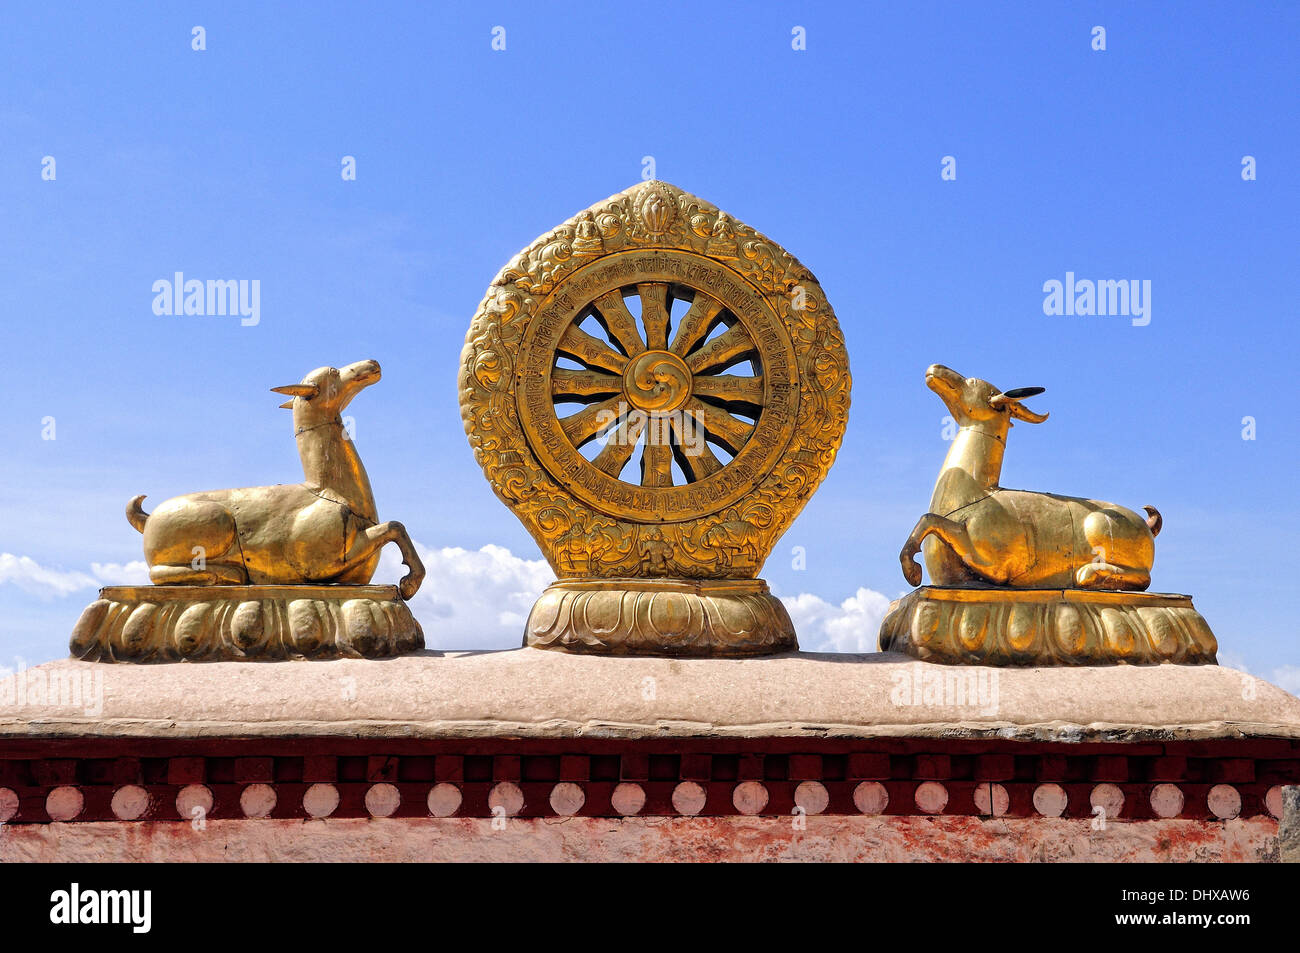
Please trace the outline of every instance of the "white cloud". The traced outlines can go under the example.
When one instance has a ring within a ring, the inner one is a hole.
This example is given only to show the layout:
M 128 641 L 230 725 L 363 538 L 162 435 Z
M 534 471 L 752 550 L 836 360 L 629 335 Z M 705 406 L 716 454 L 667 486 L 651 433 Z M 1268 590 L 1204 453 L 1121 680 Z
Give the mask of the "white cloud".
M 488 545 L 477 551 L 451 547 L 435 549 L 416 544 L 428 572 L 425 583 L 410 605 L 425 631 L 428 646 L 438 648 L 515 648 L 521 643 L 525 621 L 533 603 L 555 576 L 544 560 L 524 560 L 501 546 Z M 69 597 L 107 585 L 148 585 L 148 567 L 142 560 L 125 563 L 92 563 L 89 571 L 50 568 L 29 557 L 0 552 L 0 586 L 11 585 L 43 601 Z M 376 580 L 396 581 L 404 572 L 396 547 L 385 547 Z
M 529 610 L 543 590 L 555 577 L 545 560 L 520 558 L 503 547 L 489 544 L 476 551 L 453 547 L 432 548 L 415 543 L 428 572 L 423 585 L 409 606 L 421 624 L 430 649 L 495 649 L 519 647 Z M 783 598 L 805 651 L 874 652 L 879 624 L 888 607 L 889 597 L 862 587 L 837 606 L 809 593 Z M 48 568 L 28 557 L 0 553 L 0 585 L 12 585 L 43 600 L 62 598 L 106 585 L 145 585 L 149 582 L 146 564 L 142 560 L 119 564 L 92 563 L 89 572 Z M 405 573 L 396 547 L 385 547 L 375 581 L 394 582 Z
M 1292 665 L 1283 665 L 1273 669 L 1267 680 L 1293 695 L 1300 695 L 1300 666 Z
M 1252 672 L 1244 658 L 1234 651 L 1221 648 L 1216 655 L 1220 666 L 1238 671 L 1273 684 L 1293 695 L 1300 696 L 1300 665 L 1285 664 L 1257 672 Z
M 78 591 L 112 585 L 148 584 L 147 567 L 143 561 L 135 561 L 125 564 L 110 564 L 92 563 L 91 572 L 54 569 L 44 566 L 27 556 L 18 556 L 8 553 L 0 553 L 0 585 L 13 585 L 32 595 L 44 600 L 66 597 Z
M 415 543 L 427 572 L 423 585 L 409 605 L 423 629 L 427 647 L 441 649 L 515 648 L 521 645 L 525 622 L 534 602 L 555 577 L 548 564 L 543 559 L 529 560 L 514 555 L 506 548 L 489 544 L 476 551 L 455 547 L 431 548 Z M 395 546 L 385 549 L 375 579 L 393 583 L 405 573 Z
M 878 592 L 860 586 L 855 594 L 836 606 L 818 596 L 807 593 L 782 598 L 794 624 L 803 651 L 865 653 L 876 652 L 879 627 L 891 600 Z
M 0 552 L 0 584 L 17 586 L 28 593 L 44 599 L 61 597 L 95 585 L 94 578 L 83 572 L 53 570 L 40 565 L 29 557 Z
M 514 648 L 520 644 L 529 610 L 544 588 L 556 578 L 544 559 L 529 560 L 516 556 L 504 547 L 489 544 L 476 551 L 452 547 L 434 549 L 415 543 L 428 572 L 424 584 L 409 605 L 425 632 L 426 644 L 431 648 Z M 891 599 L 867 588 L 859 588 L 855 594 L 836 606 L 815 595 L 805 593 L 783 599 L 804 650 L 830 652 L 874 652 L 880 623 Z M 405 571 L 395 547 L 386 547 L 375 579 L 394 583 Z
M 149 585 L 150 581 L 147 564 L 142 560 L 135 560 L 125 564 L 113 563 L 92 563 L 92 572 L 97 581 L 96 585 Z
M 432 548 L 415 543 L 427 569 L 426 580 L 409 606 L 424 629 L 427 646 L 440 649 L 498 649 L 519 647 L 529 610 L 544 588 L 555 578 L 545 560 L 520 558 L 503 547 L 489 544 L 476 551 L 453 547 Z M 805 651 L 860 653 L 877 652 L 878 629 L 891 601 L 889 597 L 861 586 L 856 593 L 837 605 L 809 592 L 782 598 Z M 47 568 L 29 557 L 0 552 L 0 586 L 11 585 L 47 602 L 106 585 L 144 585 L 149 583 L 146 563 L 91 563 L 90 572 Z M 1281 665 L 1261 676 L 1292 694 L 1300 695 L 1300 665 Z M 405 571 L 395 546 L 385 547 L 375 581 L 395 582 Z M 1244 659 L 1229 650 L 1218 653 L 1221 665 L 1249 672 Z
M 477 551 L 451 547 L 435 549 L 416 544 L 428 572 L 425 583 L 409 605 L 425 631 L 427 645 L 436 648 L 515 648 L 521 643 L 524 625 L 530 608 L 554 575 L 544 560 L 523 560 L 501 546 L 488 545 Z M 125 563 L 91 563 L 90 572 L 50 568 L 29 557 L 0 552 L 0 586 L 11 585 L 43 601 L 65 598 L 107 585 L 149 585 L 147 565 L 142 560 Z M 385 547 L 376 580 L 395 581 L 405 572 L 395 547 Z
M 1220 648 L 1216 655 L 1220 666 L 1233 669 L 1245 673 L 1250 674 L 1249 668 L 1244 658 L 1235 652 Z

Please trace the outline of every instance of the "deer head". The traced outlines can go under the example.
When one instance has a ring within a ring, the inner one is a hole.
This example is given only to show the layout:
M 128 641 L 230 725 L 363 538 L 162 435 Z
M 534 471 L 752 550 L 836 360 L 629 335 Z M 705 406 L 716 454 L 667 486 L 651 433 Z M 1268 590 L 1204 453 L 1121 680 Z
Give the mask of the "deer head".
M 364 360 L 342 368 L 322 367 L 310 372 L 300 383 L 273 388 L 273 392 L 287 395 L 292 398 L 279 406 L 293 410 L 294 431 L 307 485 L 327 490 L 348 503 L 353 511 L 373 521 L 377 519 L 373 494 L 366 472 L 354 445 L 342 424 L 341 413 L 359 392 L 380 379 L 380 366 L 375 360 Z
M 322 367 L 312 371 L 299 383 L 272 388 L 273 392 L 290 396 L 280 407 L 294 410 L 295 429 L 299 431 L 337 420 L 341 413 L 361 390 L 379 380 L 381 376 L 380 365 L 374 360 L 365 360 L 348 365 L 344 368 Z
M 926 383 L 943 401 L 960 428 L 984 423 L 983 429 L 1005 432 L 1011 425 L 1011 418 L 1031 423 L 1042 423 L 1050 415 L 1035 413 L 1022 405 L 1021 400 L 1045 392 L 1044 387 L 1026 387 L 1003 391 L 986 381 L 974 378 L 965 378 L 948 367 L 936 364 L 926 370 Z

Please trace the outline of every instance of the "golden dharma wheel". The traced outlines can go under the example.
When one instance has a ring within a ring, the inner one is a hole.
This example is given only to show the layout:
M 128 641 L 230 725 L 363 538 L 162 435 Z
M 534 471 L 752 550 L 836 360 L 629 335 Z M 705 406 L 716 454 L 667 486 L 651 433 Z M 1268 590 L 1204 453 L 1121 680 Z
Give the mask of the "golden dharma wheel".
M 525 644 L 590 651 L 697 655 L 754 654 L 795 648 L 794 633 L 784 609 L 756 576 L 772 547 L 830 468 L 846 427 L 850 384 L 847 357 L 836 318 L 813 275 L 776 243 L 693 196 L 663 182 L 646 182 L 597 204 L 532 243 L 496 276 L 472 322 L 462 357 L 459 394 L 467 435 L 495 492 L 529 528 L 559 578 L 532 610 Z

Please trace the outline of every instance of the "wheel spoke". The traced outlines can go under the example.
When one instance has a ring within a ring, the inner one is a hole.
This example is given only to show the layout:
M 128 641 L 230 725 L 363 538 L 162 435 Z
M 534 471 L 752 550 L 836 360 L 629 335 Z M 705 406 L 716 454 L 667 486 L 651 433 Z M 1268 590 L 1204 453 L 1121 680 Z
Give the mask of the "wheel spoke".
M 723 309 L 721 302 L 702 292 L 696 292 L 692 303 L 680 322 L 670 349 L 679 356 L 683 357 L 712 329 Z
M 622 375 L 629 359 L 574 325 L 569 327 L 558 343 L 556 349 L 590 367 L 604 369 Z
M 740 451 L 755 429 L 754 425 L 744 423 L 723 410 L 713 407 L 698 399 L 692 397 L 683 407 L 692 413 L 698 422 L 702 424 L 707 433 L 734 455 Z
M 697 395 L 720 399 L 729 404 L 744 404 L 762 407 L 764 400 L 764 385 L 762 376 L 749 377 L 730 375 L 698 375 L 693 378 L 692 392 Z
M 560 420 L 561 428 L 575 447 L 580 447 L 596 436 L 600 432 L 610 426 L 617 417 L 623 396 L 619 395 L 588 406 L 579 412 Z
M 742 325 L 737 323 L 725 332 L 706 344 L 699 350 L 689 356 L 686 361 L 691 371 L 696 374 L 715 368 L 723 368 L 733 363 L 744 354 L 755 352 L 756 348 Z
M 691 423 L 686 426 L 686 415 L 672 417 L 672 428 L 675 436 L 678 460 L 690 481 L 702 480 L 721 469 L 722 465 L 713 453 L 705 438 L 705 428 L 697 418 L 691 417 Z
M 578 401 L 586 406 L 558 422 L 565 436 L 578 449 L 604 435 L 589 463 L 602 474 L 634 484 L 638 478 L 624 473 L 639 451 L 640 486 L 665 489 L 684 477 L 687 483 L 705 480 L 728 466 L 717 455 L 736 457 L 752 437 L 765 402 L 765 379 L 759 369 L 759 349 L 744 325 L 718 299 L 702 290 L 694 290 L 686 310 L 675 321 L 672 316 L 673 286 L 667 281 L 648 281 L 634 284 L 641 303 L 637 317 L 624 297 L 632 287 L 608 291 L 591 302 L 579 316 L 594 318 L 601 330 L 585 331 L 573 322 L 555 344 L 555 354 L 579 362 L 583 368 L 553 367 L 550 376 L 550 396 L 561 405 Z M 629 412 L 624 379 L 630 365 L 647 351 L 670 351 L 683 361 L 692 378 L 690 398 L 672 414 Z M 726 370 L 747 359 L 754 361 L 754 374 Z M 682 472 L 674 477 L 674 463 Z
M 661 283 L 645 283 L 636 285 L 641 302 L 642 312 L 641 319 L 646 332 L 646 344 L 652 350 L 666 350 L 667 344 L 669 314 L 667 302 L 668 285 Z
M 644 445 L 641 460 L 642 474 L 641 485 L 647 487 L 665 487 L 672 486 L 672 448 L 666 440 L 666 434 L 669 428 L 663 418 L 651 421 Z
M 592 461 L 594 466 L 612 477 L 618 478 L 635 449 L 645 423 L 645 415 L 637 414 L 622 418 L 617 427 L 610 432 L 605 445 Z
M 616 289 L 603 295 L 594 302 L 597 318 L 609 333 L 623 348 L 629 357 L 634 356 L 645 349 L 635 320 L 627 308 L 620 291 Z
M 621 377 L 597 371 L 580 371 L 564 368 L 553 368 L 551 376 L 551 393 L 556 398 L 604 396 L 616 394 L 621 391 Z

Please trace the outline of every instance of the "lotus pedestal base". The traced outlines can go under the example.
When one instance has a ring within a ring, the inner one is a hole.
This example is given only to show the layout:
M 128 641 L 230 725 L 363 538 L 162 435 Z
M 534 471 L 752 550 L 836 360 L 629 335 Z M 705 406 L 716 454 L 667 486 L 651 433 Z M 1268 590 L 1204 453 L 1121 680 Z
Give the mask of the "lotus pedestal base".
M 265 661 L 304 658 L 380 658 L 424 648 L 423 632 L 393 586 L 304 585 L 300 586 L 163 586 L 107 587 L 83 613 L 69 640 L 73 658 L 110 662 L 229 661 Z
M 1043 666 L 1175 663 L 1182 664 L 1216 664 L 1217 641 L 1205 620 L 1193 606 L 1191 596 L 1176 594 L 1074 590 L 1005 590 L 970 588 L 921 587 L 892 604 L 880 627 L 880 650 L 902 652 L 925 661 L 952 664 Z
M 531 611 L 525 630 L 524 646 L 590 654 L 698 657 L 757 656 L 798 650 L 794 627 L 782 603 L 770 593 L 763 580 L 721 580 L 616 578 L 559 580 L 548 587 Z

